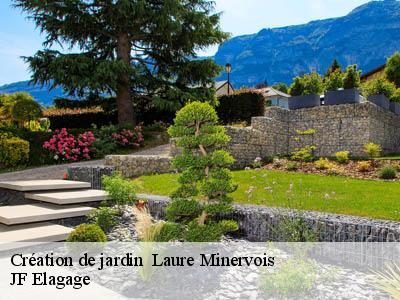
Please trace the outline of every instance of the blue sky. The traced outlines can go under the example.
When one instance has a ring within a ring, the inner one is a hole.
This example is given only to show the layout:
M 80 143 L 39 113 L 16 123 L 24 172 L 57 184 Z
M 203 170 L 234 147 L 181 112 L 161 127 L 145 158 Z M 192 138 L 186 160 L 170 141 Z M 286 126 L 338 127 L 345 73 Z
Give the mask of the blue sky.
M 269 28 L 291 25 L 301 24 L 317 19 L 322 19 L 341 16 L 346 14 L 356 7 L 369 1 L 366 0 L 251 0 L 215 0 L 217 11 L 223 12 L 221 20 L 221 28 L 234 36 L 258 32 L 263 28 L 271 27 Z M 10 7 L 12 0 L 0 0 L 0 85 L 29 79 L 30 76 L 26 66 L 19 56 L 30 56 L 40 49 L 43 38 L 32 22 L 28 21 L 25 16 L 18 10 Z M 217 46 L 201 52 L 202 55 L 212 55 L 217 51 Z

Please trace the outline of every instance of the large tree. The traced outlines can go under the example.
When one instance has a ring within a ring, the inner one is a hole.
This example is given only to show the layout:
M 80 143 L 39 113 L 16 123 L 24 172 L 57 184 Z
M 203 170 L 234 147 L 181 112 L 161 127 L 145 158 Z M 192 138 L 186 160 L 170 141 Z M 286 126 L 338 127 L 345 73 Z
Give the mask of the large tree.
M 186 100 L 195 98 L 203 100 L 212 98 L 211 79 L 217 75 L 220 69 L 212 60 L 196 60 L 196 52 L 211 45 L 220 43 L 227 38 L 227 34 L 221 31 L 219 27 L 220 14 L 214 12 L 214 2 L 206 0 L 30 0 L 14 0 L 14 4 L 29 14 L 41 31 L 45 33 L 44 50 L 37 52 L 34 56 L 25 58 L 33 72 L 32 79 L 34 83 L 49 84 L 53 87 L 61 86 L 72 95 L 84 96 L 89 93 L 107 93 L 116 95 L 119 124 L 134 124 L 136 119 L 135 99 L 147 97 L 160 104 L 161 99 L 172 99 L 177 101 L 166 104 L 172 106 L 182 105 Z M 51 46 L 56 45 L 69 48 L 67 53 L 62 53 Z

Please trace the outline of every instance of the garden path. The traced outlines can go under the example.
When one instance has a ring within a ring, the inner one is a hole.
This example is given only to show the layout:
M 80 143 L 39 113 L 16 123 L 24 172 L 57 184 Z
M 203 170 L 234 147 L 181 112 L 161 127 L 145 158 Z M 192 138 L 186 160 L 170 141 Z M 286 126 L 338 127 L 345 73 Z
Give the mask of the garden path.
M 34 168 L 19 171 L 4 173 L 0 174 L 0 181 L 22 180 L 49 179 L 62 179 L 64 175 L 67 171 L 68 167 L 73 166 L 103 165 L 105 160 L 101 159 L 102 160 L 95 160 L 73 163 L 56 165 Z M 169 144 L 167 144 L 144 150 L 132 153 L 131 155 L 164 155 L 168 153 L 169 149 Z

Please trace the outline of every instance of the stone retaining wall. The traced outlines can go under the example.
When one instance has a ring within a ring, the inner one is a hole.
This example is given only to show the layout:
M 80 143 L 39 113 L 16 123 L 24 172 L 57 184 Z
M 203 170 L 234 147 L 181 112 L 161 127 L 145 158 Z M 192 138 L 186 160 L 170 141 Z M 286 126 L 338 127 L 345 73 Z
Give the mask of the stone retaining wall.
M 363 103 L 325 106 L 304 109 L 288 110 L 277 107 L 266 108 L 265 116 L 252 118 L 251 128 L 237 128 L 227 127 L 227 132 L 233 138 L 227 148 L 237 160 L 235 166 L 240 168 L 250 165 L 257 156 L 262 157 L 280 155 L 288 155 L 296 149 L 308 145 L 316 145 L 315 155 L 333 157 L 337 151 L 349 151 L 353 157 L 361 157 L 365 156 L 363 148 L 366 143 L 373 142 L 381 145 L 384 153 L 400 152 L 400 117 L 370 102 Z M 314 128 L 317 132 L 311 136 L 299 136 L 297 131 L 303 131 Z
M 303 218 L 309 226 L 317 232 L 319 236 L 319 241 L 324 242 L 400 242 L 400 222 L 377 220 L 352 216 L 329 214 L 317 212 L 300 211 L 281 208 L 277 208 L 249 205 L 234 205 L 234 212 L 226 217 L 236 220 L 239 225 L 239 234 L 246 239 L 257 242 L 274 241 L 282 241 L 282 237 L 278 236 L 280 223 L 284 219 L 298 217 Z M 148 200 L 148 207 L 151 214 L 158 219 L 163 219 L 165 216 L 165 208 L 171 200 L 167 197 L 146 195 L 139 195 L 140 198 Z
M 106 166 L 113 167 L 114 169 L 122 174 L 122 176 L 130 178 L 145 175 L 168 173 L 173 171 L 171 164 L 171 157 L 162 156 L 156 155 L 110 155 L 106 156 L 105 163 Z

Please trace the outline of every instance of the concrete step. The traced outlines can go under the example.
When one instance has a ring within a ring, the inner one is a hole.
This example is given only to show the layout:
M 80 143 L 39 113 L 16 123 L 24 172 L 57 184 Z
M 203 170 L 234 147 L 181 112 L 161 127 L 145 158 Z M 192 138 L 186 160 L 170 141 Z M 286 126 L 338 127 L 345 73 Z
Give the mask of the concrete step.
M 42 191 L 53 190 L 76 189 L 86 189 L 91 187 L 90 183 L 84 182 L 64 180 L 31 180 L 27 181 L 0 181 L 0 188 L 9 189 L 17 191 L 22 191 L 26 192 L 31 191 Z
M 65 240 L 73 229 L 65 226 L 54 224 L 48 222 L 39 223 L 18 225 L 9 226 L 0 224 L 0 242 L 56 242 Z
M 51 192 L 29 193 L 25 193 L 25 198 L 45 202 L 62 205 L 67 204 L 75 204 L 89 202 L 96 202 L 106 200 L 108 199 L 108 193 L 102 190 L 79 190 L 75 191 L 69 191 Z
M 4 206 L 0 207 L 0 223 L 8 225 L 22 224 L 52 220 L 68 218 L 75 217 L 79 217 L 87 215 L 93 208 L 92 207 L 76 206 L 60 206 L 52 204 L 42 203 L 36 204 L 17 205 L 9 206 Z

